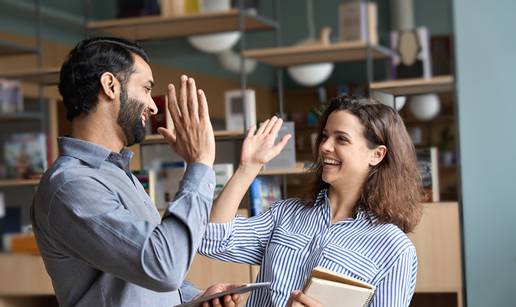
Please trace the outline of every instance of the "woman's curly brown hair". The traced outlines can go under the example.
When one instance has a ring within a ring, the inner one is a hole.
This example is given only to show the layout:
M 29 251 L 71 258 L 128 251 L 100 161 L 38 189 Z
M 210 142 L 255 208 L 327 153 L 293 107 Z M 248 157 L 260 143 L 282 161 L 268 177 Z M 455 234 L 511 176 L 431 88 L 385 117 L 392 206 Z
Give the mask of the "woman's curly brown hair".
M 319 145 L 321 144 L 323 132 L 330 114 L 337 111 L 346 111 L 357 117 L 364 128 L 363 134 L 368 142 L 368 147 L 372 149 L 380 145 L 386 146 L 387 150 L 385 157 L 379 164 L 370 168 L 368 178 L 364 184 L 359 202 L 355 208 L 360 207 L 375 215 L 380 223 L 393 223 L 406 233 L 412 231 L 419 221 L 422 213 L 421 204 L 422 191 L 420 174 L 417 167 L 415 149 L 402 120 L 394 109 L 370 99 L 360 99 L 350 96 L 340 96 L 329 101 L 327 108 L 321 117 L 319 130 L 314 151 L 315 161 L 312 170 L 314 178 L 313 189 L 310 197 L 312 205 L 320 191 L 330 186 L 322 180 L 322 165 L 319 155 Z

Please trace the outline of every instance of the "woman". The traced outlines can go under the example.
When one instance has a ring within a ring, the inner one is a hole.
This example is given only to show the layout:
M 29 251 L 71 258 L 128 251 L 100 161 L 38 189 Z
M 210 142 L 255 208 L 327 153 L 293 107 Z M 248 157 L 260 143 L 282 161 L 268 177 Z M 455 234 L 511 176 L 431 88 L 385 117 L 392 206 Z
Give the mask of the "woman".
M 382 104 L 350 97 L 339 97 L 330 101 L 322 117 L 315 155 L 313 194 L 310 200 L 289 199 L 273 203 L 267 211 L 253 218 L 234 217 L 238 205 L 248 187 L 264 163 L 271 159 L 285 143 L 285 138 L 274 147 L 269 144 L 282 123 L 273 119 L 264 123 L 257 133 L 251 130 L 244 142 L 240 166 L 214 205 L 209 225 L 200 249 L 200 253 L 219 260 L 262 265 L 256 281 L 272 281 L 271 290 L 256 290 L 246 303 L 250 306 L 286 306 L 291 296 L 294 305 L 318 306 L 317 302 L 299 292 L 313 267 L 320 266 L 371 283 L 378 288 L 370 306 L 408 306 L 415 289 L 417 261 L 415 248 L 405 233 L 410 232 L 418 222 L 421 214 L 420 201 L 421 189 L 414 148 L 400 117 L 393 109 Z

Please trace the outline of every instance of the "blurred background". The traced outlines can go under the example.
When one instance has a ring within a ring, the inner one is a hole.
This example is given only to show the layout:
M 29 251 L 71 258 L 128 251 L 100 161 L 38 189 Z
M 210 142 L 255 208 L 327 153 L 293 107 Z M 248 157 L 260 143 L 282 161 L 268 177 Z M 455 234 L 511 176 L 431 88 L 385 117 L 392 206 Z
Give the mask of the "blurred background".
M 244 129 L 276 113 L 287 121 L 282 132 L 294 135 L 282 155 L 269 163 L 254 182 L 240 209 L 242 215 L 256 215 L 277 198 L 300 197 L 306 195 L 307 169 L 311 164 L 318 117 L 330 97 L 347 94 L 372 97 L 395 108 L 403 119 L 418 153 L 418 164 L 423 178 L 425 206 L 422 222 L 410 236 L 417 248 L 419 262 L 417 288 L 411 306 L 514 306 L 516 278 L 516 202 L 513 197 L 516 150 L 514 131 L 516 103 L 513 93 L 516 82 L 516 36 L 516 0 L 458 0 L 383 0 L 369 1 L 319 0 L 92 0 L 86 1 L 32 0 L 0 0 L 0 306 L 57 306 L 50 280 L 46 273 L 31 232 L 29 210 L 40 176 L 58 156 L 56 138 L 71 133 L 57 87 L 60 65 L 73 46 L 82 39 L 99 35 L 116 36 L 138 41 L 149 53 L 156 86 L 153 93 L 160 112 L 150 123 L 144 143 L 131 147 L 135 154 L 131 167 L 161 211 L 173 196 L 185 167 L 179 156 L 172 154 L 156 131 L 158 126 L 168 126 L 163 96 L 168 82 L 176 83 L 182 73 L 192 76 L 207 94 L 217 142 L 216 172 L 218 193 L 237 166 Z M 246 282 L 254 280 L 257 267 L 216 262 L 199 256 L 195 261 L 188 278 L 201 288 L 219 282 Z

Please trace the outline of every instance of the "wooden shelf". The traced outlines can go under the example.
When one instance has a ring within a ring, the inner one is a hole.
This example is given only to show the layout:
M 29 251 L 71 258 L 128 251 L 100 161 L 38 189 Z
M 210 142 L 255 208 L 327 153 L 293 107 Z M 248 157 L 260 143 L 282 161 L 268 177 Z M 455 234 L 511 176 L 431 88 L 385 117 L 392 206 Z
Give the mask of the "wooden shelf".
M 7 41 L 1 40 L 0 41 L 0 56 L 13 56 L 17 55 L 34 54 L 38 51 L 34 48 L 15 43 Z
M 11 72 L 3 74 L 0 74 L 0 78 L 15 79 L 19 80 L 23 82 L 36 83 L 42 85 L 57 85 L 59 82 L 60 68 L 45 68 L 43 69 L 29 70 L 17 72 Z
M 362 42 L 345 42 L 325 45 L 321 44 L 316 45 L 298 46 L 258 49 L 242 51 L 242 55 L 247 58 L 254 58 L 261 62 L 277 67 L 286 67 L 295 65 L 325 62 L 341 62 L 362 61 L 367 59 L 367 45 Z M 372 46 L 372 54 L 374 59 L 387 59 L 391 52 L 387 48 L 380 46 Z
M 304 164 L 303 162 L 296 162 L 295 166 L 291 168 L 285 168 L 269 169 L 265 169 L 260 172 L 259 175 L 280 175 L 299 174 L 303 174 L 307 173 L 307 169 L 305 169 Z
M 244 137 L 243 132 L 238 130 L 234 131 L 222 130 L 218 130 L 220 131 L 214 131 L 214 135 L 216 139 L 239 139 Z M 158 134 L 153 134 L 155 135 L 148 135 L 142 143 L 143 144 L 153 144 L 157 143 L 158 144 L 162 143 L 164 144 L 166 143 L 162 135 Z
M 53 295 L 54 291 L 52 285 L 51 280 L 46 271 L 41 257 L 36 255 L 3 253 L 0 253 L 0 284 L 0 296 L 18 296 L 41 295 Z
M 34 186 L 39 184 L 40 179 L 4 179 L 0 180 L 0 187 L 5 187 L 24 186 Z
M 24 120 L 42 120 L 43 118 L 42 114 L 33 112 L 14 112 L 12 113 L 0 113 L 0 122 L 3 121 Z
M 448 92 L 454 90 L 454 80 L 453 76 L 448 75 L 446 76 L 438 76 L 427 79 L 404 79 L 370 83 L 370 89 L 373 90 L 380 91 L 398 96 L 403 95 L 409 95 L 429 93 Z
M 156 16 L 150 16 L 90 22 L 86 25 L 88 29 L 106 33 L 117 36 L 133 40 L 149 40 L 153 39 L 185 37 L 186 36 L 239 30 L 239 10 L 233 9 L 221 12 L 199 13 L 170 17 Z M 243 13 L 245 17 L 245 30 L 266 30 L 276 27 L 276 23 L 264 17 L 247 13 Z

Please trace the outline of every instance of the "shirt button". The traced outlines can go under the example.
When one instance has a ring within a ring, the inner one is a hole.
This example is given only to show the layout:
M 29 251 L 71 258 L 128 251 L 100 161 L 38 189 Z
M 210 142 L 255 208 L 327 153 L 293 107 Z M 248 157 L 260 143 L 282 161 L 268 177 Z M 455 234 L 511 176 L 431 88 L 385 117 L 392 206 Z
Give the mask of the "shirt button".
M 213 189 L 214 187 L 215 186 L 211 183 L 208 184 L 209 189 Z

